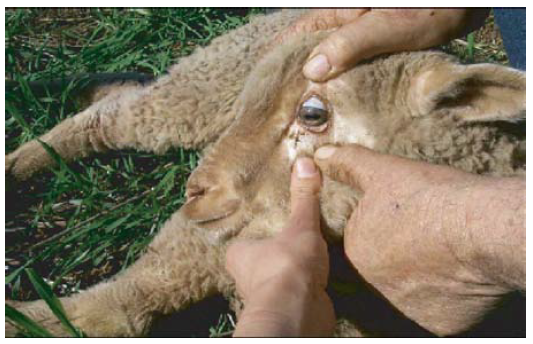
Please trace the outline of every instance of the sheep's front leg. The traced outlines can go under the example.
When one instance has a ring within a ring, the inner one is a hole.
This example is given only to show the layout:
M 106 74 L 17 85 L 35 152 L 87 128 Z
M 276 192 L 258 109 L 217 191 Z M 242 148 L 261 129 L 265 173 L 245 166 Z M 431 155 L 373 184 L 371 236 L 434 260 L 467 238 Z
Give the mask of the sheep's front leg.
M 163 153 L 172 147 L 182 147 L 190 149 L 202 149 L 216 140 L 232 122 L 235 116 L 232 107 L 242 87 L 244 80 L 252 65 L 250 61 L 234 52 L 219 57 L 216 44 L 211 48 L 206 48 L 210 53 L 198 53 L 184 59 L 167 74 L 146 87 L 136 86 L 115 88 L 112 84 L 106 90 L 107 95 L 78 114 L 63 121 L 39 139 L 53 148 L 64 160 L 68 161 L 87 156 L 94 152 L 100 152 L 110 149 L 122 149 L 126 148 L 159 153 Z M 6 156 L 6 175 L 11 175 L 17 180 L 25 180 L 46 167 L 53 166 L 55 161 L 37 139 L 23 145 L 15 151 Z M 218 72 L 206 75 L 203 65 L 210 65 L 210 70 Z
M 234 119 L 234 112 L 230 110 L 239 90 L 239 83 L 224 94 L 218 93 L 217 84 L 205 82 L 195 88 L 191 87 L 187 79 L 177 71 L 175 75 L 163 77 L 153 84 L 145 87 L 133 86 L 107 91 L 109 94 L 75 116 L 66 119 L 40 138 L 26 143 L 13 152 L 7 155 L 5 160 L 6 176 L 11 176 L 20 181 L 28 179 L 35 173 L 55 164 L 55 160 L 48 153 L 39 140 L 50 146 L 66 161 L 88 156 L 94 152 L 102 152 L 107 150 L 130 149 L 153 152 L 160 154 L 173 147 L 182 147 L 190 149 L 202 149 L 216 140 Z
M 94 152 L 102 152 L 126 144 L 130 141 L 136 141 L 133 137 L 127 135 L 127 128 L 129 109 L 131 104 L 136 102 L 143 88 L 132 86 L 122 92 L 112 92 L 107 96 L 73 117 L 66 119 L 40 138 L 26 143 L 10 154 L 6 155 L 5 162 L 6 176 L 11 176 L 20 181 L 30 178 L 33 174 L 51 166 L 55 165 L 55 161 L 39 141 L 43 142 L 51 147 L 63 160 L 68 161 L 87 156 Z
M 61 300 L 70 320 L 89 336 L 106 337 L 140 336 L 147 333 L 155 317 L 180 310 L 195 302 L 217 293 L 229 293 L 232 289 L 232 283 L 224 268 L 224 249 L 219 246 L 213 246 L 198 232 L 181 226 L 180 214 L 178 212 L 165 226 L 143 256 L 132 266 L 111 281 L 99 284 L 83 292 Z M 68 335 L 43 301 L 18 303 L 17 308 L 44 326 L 56 335 Z M 14 335 L 14 329 L 11 325 L 6 323 L 6 335 Z

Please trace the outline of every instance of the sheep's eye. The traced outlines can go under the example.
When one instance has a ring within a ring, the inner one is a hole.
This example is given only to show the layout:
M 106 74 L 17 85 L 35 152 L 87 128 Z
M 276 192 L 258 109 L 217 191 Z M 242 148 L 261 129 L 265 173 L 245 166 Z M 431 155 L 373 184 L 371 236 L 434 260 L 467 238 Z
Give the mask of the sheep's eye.
M 325 104 L 319 98 L 314 96 L 305 101 L 300 107 L 298 114 L 298 119 L 306 126 L 310 127 L 314 127 L 322 125 L 328 121 L 328 111 Z

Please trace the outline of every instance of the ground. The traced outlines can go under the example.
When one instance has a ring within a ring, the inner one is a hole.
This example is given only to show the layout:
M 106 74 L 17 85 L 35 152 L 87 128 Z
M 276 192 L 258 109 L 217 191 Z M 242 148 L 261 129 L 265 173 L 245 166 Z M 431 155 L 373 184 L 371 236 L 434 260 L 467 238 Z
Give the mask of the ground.
M 75 162 L 45 173 L 23 184 L 6 183 L 6 208 L 5 231 L 6 247 L 5 286 L 7 299 L 30 300 L 39 298 L 24 269 L 31 268 L 49 284 L 56 295 L 65 296 L 111 276 L 133 262 L 165 221 L 184 202 L 184 183 L 199 158 L 195 152 L 178 149 L 161 156 L 135 152 L 113 152 Z M 78 112 L 80 105 L 72 102 L 73 85 L 41 94 L 34 94 L 28 84 L 34 81 L 63 78 L 67 76 L 90 73 L 136 71 L 158 76 L 181 56 L 189 54 L 195 47 L 208 44 L 211 39 L 247 22 L 250 15 L 263 12 L 259 9 L 8 9 L 5 15 L 6 100 L 5 137 L 6 153 L 44 133 L 66 117 Z M 444 49 L 459 56 L 466 62 L 492 62 L 506 64 L 507 60 L 497 28 L 491 16 L 483 28 L 467 38 L 454 41 Z M 186 333 L 190 335 L 226 336 L 231 334 L 232 324 L 231 314 L 216 313 L 209 319 L 204 321 L 205 327 Z M 186 319 L 176 321 L 188 323 Z

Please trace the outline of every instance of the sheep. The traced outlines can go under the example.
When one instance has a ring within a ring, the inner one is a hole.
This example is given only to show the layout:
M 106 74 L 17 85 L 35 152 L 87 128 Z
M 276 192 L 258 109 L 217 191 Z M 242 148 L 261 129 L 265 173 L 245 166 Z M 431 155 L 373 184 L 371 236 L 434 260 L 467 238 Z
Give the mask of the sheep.
M 377 151 L 459 168 L 470 172 L 503 176 L 524 174 L 525 170 L 525 135 L 513 134 L 506 128 L 525 118 L 525 73 L 501 66 L 486 64 L 462 66 L 452 56 L 432 51 L 393 54 L 366 61 L 327 83 L 319 84 L 306 80 L 300 71 L 311 51 L 326 33 L 301 35 L 272 48 L 271 40 L 300 16 L 299 12 L 283 11 L 266 16 L 258 16 L 248 24 L 216 39 L 207 48 L 200 48 L 171 68 L 168 74 L 150 84 L 111 88 L 93 104 L 72 118 L 68 118 L 40 138 L 67 161 L 99 152 L 129 148 L 160 154 L 175 146 L 203 150 L 203 158 L 187 182 L 187 201 L 165 224 L 143 255 L 129 268 L 112 279 L 61 300 L 70 320 L 91 337 L 145 336 L 157 316 L 178 311 L 213 294 L 235 295 L 234 282 L 224 268 L 225 248 L 236 238 L 266 238 L 280 231 L 288 217 L 289 187 L 291 165 L 298 156 L 310 156 L 320 145 L 357 143 Z M 325 178 L 321 196 L 322 228 L 331 245 L 338 243 L 349 215 L 357 205 L 357 192 L 344 185 Z M 21 182 L 55 163 L 39 141 L 34 139 L 6 156 L 6 177 Z M 58 336 L 67 334 L 42 300 L 15 304 L 18 309 Z M 352 324 L 363 334 L 369 330 L 363 322 Z M 6 322 L 6 335 L 14 335 L 15 328 Z

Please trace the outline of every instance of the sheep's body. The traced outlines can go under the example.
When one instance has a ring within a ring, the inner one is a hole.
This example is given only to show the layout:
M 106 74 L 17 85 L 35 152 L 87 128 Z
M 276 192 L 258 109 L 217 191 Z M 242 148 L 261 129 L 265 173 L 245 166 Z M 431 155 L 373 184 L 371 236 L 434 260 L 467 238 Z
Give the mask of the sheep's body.
M 287 217 L 290 166 L 296 156 L 311 153 L 323 143 L 359 143 L 380 151 L 458 167 L 471 172 L 510 175 L 520 173 L 525 169 L 520 154 L 525 154 L 525 138 L 509 135 L 492 121 L 520 119 L 525 115 L 525 76 L 519 72 L 497 66 L 459 67 L 450 56 L 431 52 L 394 55 L 363 64 L 324 85 L 310 83 L 301 76 L 301 68 L 311 50 L 323 35 L 301 37 L 266 54 L 270 40 L 298 17 L 298 13 L 283 12 L 256 18 L 249 24 L 213 41 L 210 45 L 181 60 L 169 73 L 146 87 L 131 86 L 115 90 L 76 116 L 66 120 L 41 138 L 68 160 L 109 149 L 132 148 L 160 153 L 177 146 L 204 150 L 205 156 L 188 181 L 188 202 L 168 220 L 142 257 L 121 275 L 62 301 L 72 321 L 90 336 L 137 336 L 145 334 L 156 315 L 174 312 L 215 293 L 234 294 L 233 282 L 224 269 L 225 244 L 232 237 L 265 237 L 279 230 Z M 357 200 L 354 190 L 326 179 L 321 198 L 321 209 L 327 234 L 333 238 L 342 236 L 342 229 Z M 39 142 L 33 140 L 6 156 L 6 174 L 23 181 L 53 162 Z M 304 95 L 313 93 L 329 101 L 331 116 L 327 132 L 307 132 L 294 117 Z M 60 325 L 42 301 L 19 304 L 19 308 L 57 334 L 63 333 Z M 448 99 L 467 93 L 451 107 Z

